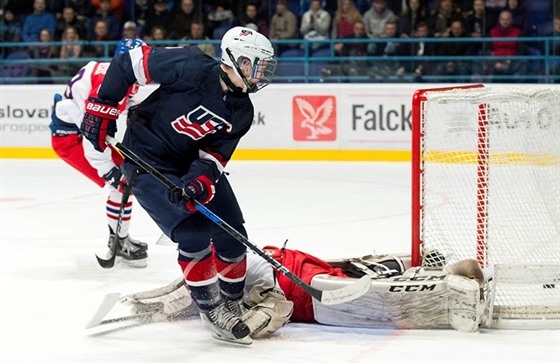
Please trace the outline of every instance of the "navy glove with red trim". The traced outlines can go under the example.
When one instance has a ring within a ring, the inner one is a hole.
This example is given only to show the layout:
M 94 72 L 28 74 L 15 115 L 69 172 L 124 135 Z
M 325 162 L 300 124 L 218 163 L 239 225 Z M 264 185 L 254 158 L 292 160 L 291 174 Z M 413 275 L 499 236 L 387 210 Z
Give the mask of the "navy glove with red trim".
M 187 178 L 183 184 L 185 186 L 181 189 L 177 188 L 168 190 L 168 198 L 171 203 L 181 209 L 185 209 L 191 212 L 193 212 L 197 210 L 192 200 L 196 200 L 203 204 L 207 203 L 214 197 L 215 191 L 214 183 L 210 179 L 203 175 L 200 175 L 193 178 Z
M 90 97 L 85 102 L 85 114 L 80 129 L 83 136 L 91 142 L 96 150 L 103 152 L 107 146 L 105 140 L 106 136 L 115 136 L 117 129 L 116 121 L 119 115 L 117 104 L 112 104 Z
M 104 175 L 103 176 L 103 177 L 107 184 L 111 185 L 114 188 L 121 192 L 123 192 L 125 187 L 127 186 L 127 180 L 125 176 L 123 174 L 120 167 L 116 166 L 109 171 L 109 172 Z

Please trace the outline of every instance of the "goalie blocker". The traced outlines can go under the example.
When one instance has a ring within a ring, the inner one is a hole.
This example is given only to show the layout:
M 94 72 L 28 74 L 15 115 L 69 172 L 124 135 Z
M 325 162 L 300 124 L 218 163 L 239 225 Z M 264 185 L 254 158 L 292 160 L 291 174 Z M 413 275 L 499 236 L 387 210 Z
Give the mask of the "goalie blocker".
M 302 314 L 292 314 L 294 310 L 310 309 L 315 321 L 320 324 L 351 327 L 417 329 L 439 329 L 452 328 L 467 332 L 476 332 L 488 313 L 487 291 L 482 272 L 475 260 L 465 260 L 453 265 L 430 268 L 408 268 L 411 257 L 400 255 L 401 259 L 391 255 L 371 256 L 327 262 L 335 269 L 345 273 L 317 274 L 311 280 L 311 286 L 327 290 L 340 288 L 355 281 L 343 275 L 359 276 L 366 273 L 372 277 L 371 288 L 367 294 L 351 302 L 337 305 L 324 305 L 314 299 L 310 306 L 301 306 L 301 300 L 288 301 L 279 287 L 271 287 L 274 282 L 271 267 L 262 258 L 249 253 L 248 258 L 247 292 L 244 300 L 245 308 L 242 319 L 250 328 L 252 338 L 264 337 L 275 332 L 289 321 L 300 322 L 309 320 L 297 318 Z M 165 287 L 125 296 L 121 302 L 132 306 L 133 314 L 151 314 L 151 321 L 172 320 L 199 315 L 197 309 L 181 277 Z M 290 299 L 293 295 L 288 291 L 287 295 Z

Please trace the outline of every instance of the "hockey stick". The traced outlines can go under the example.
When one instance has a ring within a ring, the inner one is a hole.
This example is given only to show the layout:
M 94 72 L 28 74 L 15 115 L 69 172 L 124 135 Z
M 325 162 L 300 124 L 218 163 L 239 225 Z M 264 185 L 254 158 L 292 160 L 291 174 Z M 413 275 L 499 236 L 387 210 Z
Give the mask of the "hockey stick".
M 120 238 L 119 234 L 120 232 L 125 208 L 131 194 L 131 186 L 127 184 L 124 186 L 124 190 L 122 196 L 116 228 L 113 239 L 113 243 L 110 246 L 107 259 L 103 259 L 96 255 L 97 260 L 100 266 L 105 269 L 112 268 L 114 265 L 115 261 Z
M 199 202 L 196 200 L 192 200 L 198 211 L 220 227 L 238 241 L 243 244 L 268 262 L 273 268 L 281 273 L 317 300 L 326 305 L 330 305 L 339 304 L 351 301 L 363 295 L 368 292 L 371 286 L 371 279 L 366 275 L 354 283 L 339 289 L 323 291 L 315 288 L 306 283 L 293 273 L 286 267 L 271 257 L 254 244 L 247 238 L 228 224 Z M 172 189 L 181 189 L 177 185 L 153 167 L 140 158 L 133 152 L 124 146 L 113 137 L 107 136 L 105 140 L 112 146 L 117 149 L 126 157 L 138 165 L 165 185 Z

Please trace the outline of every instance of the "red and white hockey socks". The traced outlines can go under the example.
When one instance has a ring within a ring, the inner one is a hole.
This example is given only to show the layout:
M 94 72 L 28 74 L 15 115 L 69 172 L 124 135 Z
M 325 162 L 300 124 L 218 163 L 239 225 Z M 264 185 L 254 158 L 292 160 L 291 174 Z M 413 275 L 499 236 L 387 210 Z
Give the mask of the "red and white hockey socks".
M 106 211 L 108 223 L 112 231 L 116 232 L 122 198 L 122 193 L 113 188 L 109 188 L 110 192 L 106 204 Z M 123 213 L 119 235 L 119 237 L 124 237 L 128 236 L 128 234 L 130 223 L 132 207 L 132 201 L 130 198 L 125 207 Z

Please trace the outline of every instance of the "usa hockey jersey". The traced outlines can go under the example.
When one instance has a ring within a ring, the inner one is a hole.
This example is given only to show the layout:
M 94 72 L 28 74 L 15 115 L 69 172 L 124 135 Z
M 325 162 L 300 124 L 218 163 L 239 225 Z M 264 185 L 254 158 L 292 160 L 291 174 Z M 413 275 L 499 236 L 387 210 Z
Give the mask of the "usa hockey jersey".
M 122 143 L 144 160 L 162 172 L 182 176 L 188 173 L 202 174 L 213 180 L 218 180 L 226 164 L 230 159 L 241 137 L 249 131 L 253 118 L 254 110 L 250 98 L 245 94 L 232 94 L 224 92 L 221 87 L 219 73 L 220 63 L 201 52 L 198 47 L 174 48 L 152 48 L 148 46 L 142 46 L 113 59 L 104 82 L 99 91 L 99 99 L 106 101 L 116 102 L 123 97 L 128 87 L 136 82 L 141 85 L 158 82 L 159 87 L 152 93 L 129 114 L 127 130 Z

